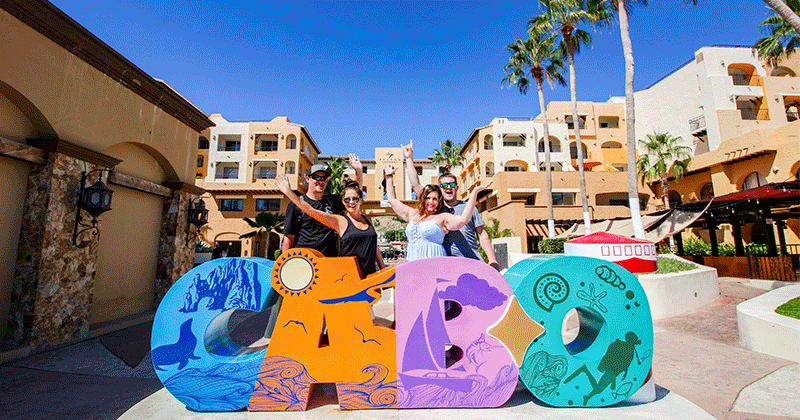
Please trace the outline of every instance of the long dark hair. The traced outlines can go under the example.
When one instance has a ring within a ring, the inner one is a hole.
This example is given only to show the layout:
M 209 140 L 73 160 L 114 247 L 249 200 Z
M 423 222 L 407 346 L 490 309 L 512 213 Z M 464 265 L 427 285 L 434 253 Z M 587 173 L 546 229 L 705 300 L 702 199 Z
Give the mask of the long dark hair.
M 418 197 L 417 208 L 421 218 L 428 215 L 425 212 L 425 201 L 429 193 L 436 192 L 439 196 L 439 200 L 438 204 L 436 208 L 432 214 L 438 214 L 442 212 L 444 207 L 444 202 L 442 194 L 439 185 L 431 184 L 427 184 L 422 190 Z

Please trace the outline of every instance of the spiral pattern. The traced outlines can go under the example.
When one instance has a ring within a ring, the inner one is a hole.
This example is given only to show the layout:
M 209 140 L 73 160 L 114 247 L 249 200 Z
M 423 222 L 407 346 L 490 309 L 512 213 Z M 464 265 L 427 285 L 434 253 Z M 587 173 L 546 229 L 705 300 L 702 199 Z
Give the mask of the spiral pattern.
M 569 295 L 569 283 L 556 273 L 548 273 L 539 278 L 534 285 L 534 297 L 537 304 L 549 313 L 554 305 L 565 301 Z

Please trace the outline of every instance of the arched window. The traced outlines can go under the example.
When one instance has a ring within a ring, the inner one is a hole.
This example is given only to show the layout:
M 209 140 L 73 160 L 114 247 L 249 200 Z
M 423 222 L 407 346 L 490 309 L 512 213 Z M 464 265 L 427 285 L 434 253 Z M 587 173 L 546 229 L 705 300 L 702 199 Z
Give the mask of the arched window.
M 492 150 L 493 148 L 493 139 L 492 135 L 486 135 L 484 138 L 484 149 L 487 150 Z
M 561 152 L 561 146 L 560 142 L 557 138 L 550 136 L 549 138 L 550 142 L 549 143 L 551 152 Z M 538 151 L 544 153 L 545 151 L 545 146 L 544 139 L 540 139 L 539 143 L 538 144 Z
M 561 171 L 563 170 L 563 166 L 561 162 L 551 162 L 551 171 Z M 539 164 L 539 171 L 546 171 L 546 164 L 547 163 L 543 162 Z
M 494 163 L 492 162 L 487 162 L 486 166 L 485 167 L 485 173 L 486 177 L 492 177 L 494 174 Z
M 198 149 L 202 149 L 201 150 L 205 149 L 209 149 L 209 141 L 206 137 L 202 136 L 199 137 L 198 145 Z
M 728 66 L 728 74 L 732 79 L 733 85 L 750 85 L 754 81 L 752 76 L 756 73 L 756 69 L 753 65 L 745 63 L 735 63 Z
M 294 162 L 290 161 L 287 161 L 285 164 L 285 174 L 289 175 L 290 174 L 295 174 L 295 170 L 296 166 Z
M 604 142 L 601 146 L 602 149 L 621 149 L 622 145 L 618 142 L 612 141 L 607 141 L 609 142 Z
M 756 172 L 751 172 L 745 179 L 743 183 L 742 189 L 747 190 L 760 187 L 761 186 L 767 184 L 766 180 L 760 173 Z
M 504 171 L 511 172 L 523 172 L 527 171 L 527 168 L 525 164 L 521 162 L 517 161 L 506 162 L 504 169 Z
M 703 200 L 709 200 L 713 198 L 714 198 L 713 184 L 711 183 L 707 183 L 701 188 L 700 195 L 700 199 Z
M 286 138 L 286 149 L 296 149 L 297 145 L 297 140 L 294 134 L 289 134 Z
M 572 142 L 570 145 L 570 155 L 571 159 L 577 159 L 578 157 L 576 142 Z M 588 157 L 588 150 L 585 144 L 582 141 L 582 150 L 584 159 Z

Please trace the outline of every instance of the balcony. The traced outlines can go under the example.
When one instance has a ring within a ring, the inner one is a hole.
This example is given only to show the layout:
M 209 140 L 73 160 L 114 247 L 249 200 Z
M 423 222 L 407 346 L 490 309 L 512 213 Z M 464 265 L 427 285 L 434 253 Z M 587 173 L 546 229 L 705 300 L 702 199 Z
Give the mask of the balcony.
M 800 116 L 798 112 L 799 111 L 786 111 L 786 114 L 787 122 L 790 122 L 798 120 Z
M 770 120 L 768 110 L 760 111 L 754 108 L 743 108 L 739 110 L 741 114 L 742 120 Z
M 701 115 L 696 117 L 689 120 L 690 130 L 693 134 L 699 131 L 705 130 L 706 126 L 705 115 Z
M 731 79 L 732 77 L 733 85 L 738 86 L 746 86 L 750 85 L 751 76 L 750 75 L 742 74 L 734 74 L 730 75 Z

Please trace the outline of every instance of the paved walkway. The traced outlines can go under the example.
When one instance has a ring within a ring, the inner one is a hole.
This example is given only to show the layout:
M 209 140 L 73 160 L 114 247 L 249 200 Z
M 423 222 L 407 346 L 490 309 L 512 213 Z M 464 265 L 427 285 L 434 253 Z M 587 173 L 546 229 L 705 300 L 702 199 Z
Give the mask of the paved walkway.
M 658 385 L 688 400 L 719 419 L 800 419 L 800 394 L 796 391 L 800 380 L 800 364 L 750 351 L 739 346 L 735 305 L 765 291 L 729 279 L 721 279 L 720 288 L 722 295 L 710 304 L 689 313 L 655 322 L 654 378 Z M 133 348 L 149 344 L 148 326 L 131 328 L 49 352 L 28 357 L 0 365 L 0 407 L 3 419 L 116 419 L 137 403 L 162 388 L 152 369 L 149 355 L 123 354 L 120 343 L 130 342 Z M 579 412 L 560 409 L 565 417 Z

